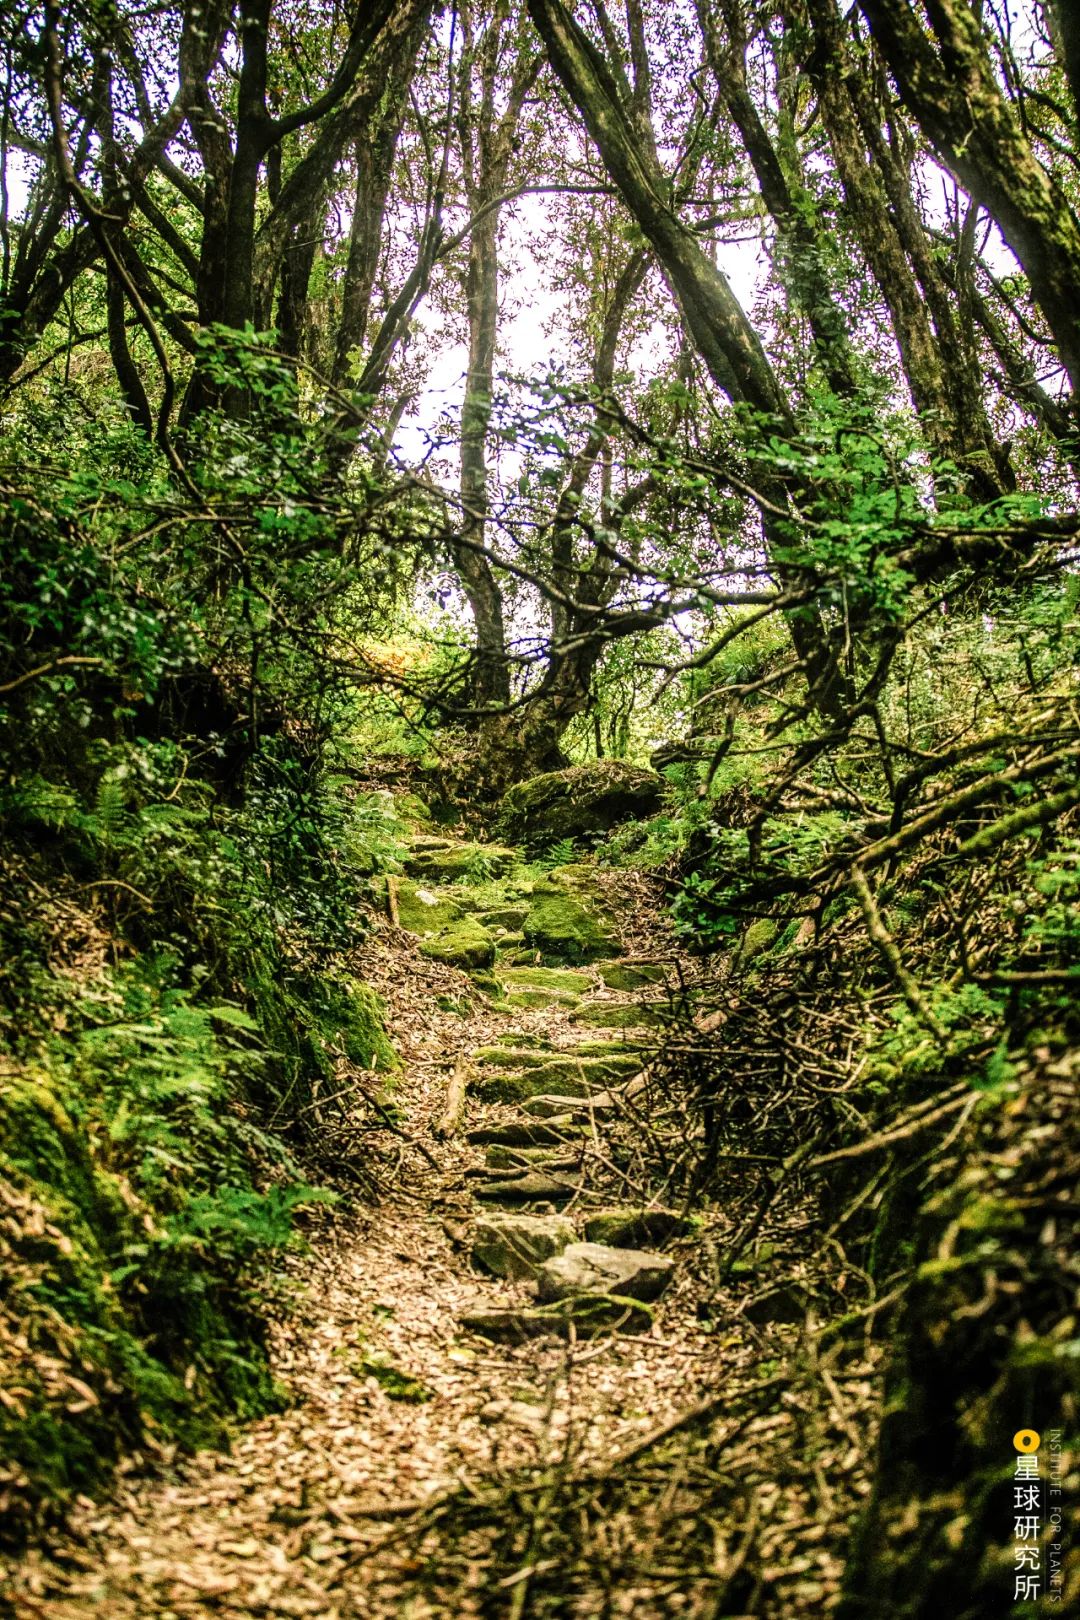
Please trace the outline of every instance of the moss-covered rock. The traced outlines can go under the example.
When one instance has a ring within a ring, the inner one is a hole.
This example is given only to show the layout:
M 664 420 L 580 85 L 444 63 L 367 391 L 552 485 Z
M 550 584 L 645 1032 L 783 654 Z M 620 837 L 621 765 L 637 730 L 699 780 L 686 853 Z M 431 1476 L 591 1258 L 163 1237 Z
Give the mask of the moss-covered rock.
M 664 1006 L 648 1006 L 602 1001 L 598 1001 L 579 1008 L 571 1014 L 571 1022 L 580 1026 L 614 1030 L 627 1028 L 657 1026 L 664 1022 L 666 1011 Z
M 770 949 L 777 937 L 779 927 L 773 918 L 758 918 L 748 926 L 740 939 L 735 955 L 735 967 L 744 967 Z
M 494 1213 L 481 1217 L 477 1224 L 472 1253 L 473 1261 L 494 1275 L 510 1279 L 534 1277 L 544 1262 L 575 1241 L 576 1234 L 573 1222 L 564 1216 Z
M 666 1210 L 637 1211 L 625 1208 L 595 1212 L 585 1222 L 585 1235 L 589 1241 L 626 1249 L 644 1248 L 652 1244 L 660 1244 L 685 1235 L 690 1229 L 690 1220 L 674 1212 Z
M 587 993 L 593 987 L 590 973 L 577 969 L 536 965 L 507 969 L 500 974 L 509 989 L 542 989 L 582 995 Z
M 598 970 L 605 987 L 617 991 L 630 991 L 663 981 L 666 976 L 666 970 L 663 964 L 627 961 L 600 965 Z
M 538 1011 L 557 1006 L 573 1008 L 580 1004 L 580 997 L 559 992 L 530 989 L 508 992 L 506 999 L 508 1007 L 520 1010 Z
M 400 882 L 397 889 L 398 910 L 401 926 L 410 932 L 425 936 L 432 936 L 464 916 L 464 908 L 453 898 L 419 884 Z
M 414 848 L 404 864 L 409 875 L 431 884 L 480 882 L 499 877 L 508 872 L 518 858 L 515 850 L 499 845 L 487 845 L 472 843 L 455 843 L 438 848 Z
M 476 1080 L 471 1088 L 472 1094 L 478 1101 L 488 1103 L 524 1103 L 538 1096 L 547 1095 L 551 1090 L 551 1084 L 539 1070 L 519 1071 L 505 1073 L 489 1072 Z M 560 1083 L 560 1094 L 573 1097 L 587 1097 L 593 1088 L 582 1077 L 573 1077 Z
M 545 1043 L 538 1039 L 532 1046 L 525 1046 L 525 1037 L 515 1036 L 513 1045 L 501 1043 L 476 1049 L 473 1054 L 473 1061 L 478 1064 L 506 1068 L 523 1069 L 537 1067 L 544 1063 L 551 1054 Z
M 420 948 L 423 954 L 434 960 L 467 970 L 489 968 L 495 960 L 495 942 L 489 932 L 473 917 L 463 916 L 421 943 Z
M 545 962 L 587 962 L 618 957 L 621 947 L 606 923 L 580 900 L 551 885 L 535 890 L 523 928 L 526 945 L 540 954 Z
M 505 1008 L 504 992 L 501 982 L 489 968 L 471 970 L 472 982 L 479 991 L 493 1002 Z
M 636 1071 L 639 1066 L 634 1056 L 581 1059 L 569 1054 L 548 1057 L 539 1064 L 508 1067 L 509 1072 L 482 1073 L 474 1084 L 473 1093 L 482 1102 L 518 1102 L 549 1093 L 575 1097 L 585 1097 Z
M 532 1071 L 538 1078 L 546 1080 L 550 1086 L 574 1078 L 583 1078 L 592 1084 L 598 1086 L 637 1072 L 640 1067 L 640 1059 L 634 1054 L 614 1054 L 602 1056 L 588 1056 L 570 1052 L 553 1055 Z
M 411 827 L 418 829 L 429 829 L 433 824 L 431 810 L 424 800 L 414 793 L 404 792 L 395 794 L 393 798 L 393 807 L 397 817 Z
M 561 970 L 531 965 L 527 967 L 505 965 L 501 957 L 496 973 L 502 984 L 508 1006 L 532 1010 L 556 1006 L 574 1007 L 593 986 L 588 974 L 566 969 Z
M 321 1021 L 320 1032 L 332 1047 L 340 1047 L 354 1064 L 366 1070 L 390 1071 L 400 1066 L 398 1056 L 386 1032 L 382 1000 L 370 985 L 357 979 L 324 983 L 322 1003 L 316 1010 Z
M 550 1148 L 541 1146 L 519 1147 L 506 1144 L 491 1144 L 486 1148 L 484 1157 L 487 1168 L 492 1171 L 514 1171 L 535 1167 L 542 1167 L 551 1163 L 553 1155 Z
M 664 790 L 663 780 L 653 772 L 616 761 L 598 761 L 535 777 L 510 789 L 502 803 L 499 826 L 504 836 L 533 850 L 543 850 L 565 839 L 593 839 L 624 820 L 649 816 L 659 808 Z
M 517 934 L 521 929 L 527 914 L 527 906 L 507 905 L 484 910 L 479 913 L 479 920 L 492 931 L 502 929 L 511 934 Z

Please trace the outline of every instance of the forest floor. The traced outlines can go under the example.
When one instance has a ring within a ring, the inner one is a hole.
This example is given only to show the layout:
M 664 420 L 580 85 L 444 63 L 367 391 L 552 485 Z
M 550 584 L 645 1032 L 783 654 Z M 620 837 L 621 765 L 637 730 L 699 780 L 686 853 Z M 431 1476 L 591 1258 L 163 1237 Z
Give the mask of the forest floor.
M 470 1257 L 481 1188 L 493 1178 L 492 1149 L 477 1139 L 538 1125 L 517 1103 L 466 1100 L 462 1128 L 442 1138 L 436 1131 L 459 1060 L 496 1043 L 558 1057 L 605 1036 L 612 1047 L 644 993 L 612 990 L 588 967 L 581 999 L 513 1010 L 478 995 L 465 973 L 425 957 L 414 935 L 377 918 L 355 967 L 382 994 L 402 1067 L 392 1086 L 397 1163 L 383 1162 L 379 1196 L 319 1212 L 308 1222 L 306 1250 L 285 1262 L 291 1306 L 274 1325 L 274 1367 L 291 1398 L 287 1409 L 236 1431 L 231 1451 L 129 1458 L 105 1501 L 80 1500 L 63 1531 L 8 1569 L 0 1591 L 18 1620 L 303 1616 L 318 1620 L 537 1615 L 823 1615 L 838 1595 L 844 1533 L 866 1492 L 866 1417 L 880 1365 L 869 1344 L 832 1374 L 807 1347 L 806 1321 L 750 1321 L 737 1294 L 717 1305 L 716 1244 L 732 1223 L 723 1209 L 706 1209 L 663 1246 L 675 1271 L 647 1329 L 498 1342 L 462 1322 L 471 1312 L 528 1309 L 534 1284 L 483 1275 Z M 655 962 L 680 978 L 701 970 L 680 957 L 663 915 L 659 890 L 642 876 L 596 872 L 627 957 Z M 581 1227 L 590 1210 L 647 1207 L 648 1199 L 612 1161 L 598 1117 L 553 1164 L 574 1185 L 561 1210 Z

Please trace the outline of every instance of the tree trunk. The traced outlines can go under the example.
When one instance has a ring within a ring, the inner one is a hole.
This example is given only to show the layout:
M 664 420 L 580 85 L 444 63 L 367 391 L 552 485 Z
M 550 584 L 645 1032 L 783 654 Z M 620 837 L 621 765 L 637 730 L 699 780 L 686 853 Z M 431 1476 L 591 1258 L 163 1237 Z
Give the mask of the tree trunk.
M 529 0 L 530 13 L 546 44 L 551 63 L 580 114 L 626 204 L 656 252 L 683 313 L 686 327 L 714 381 L 733 401 L 744 402 L 773 422 L 781 434 L 795 427 L 788 400 L 756 334 L 725 277 L 703 251 L 694 234 L 679 218 L 670 203 L 670 187 L 639 130 L 639 121 L 627 110 L 608 65 L 559 0 Z M 788 613 L 786 619 L 795 649 L 804 666 L 812 703 L 825 717 L 840 719 L 853 697 L 816 606 L 809 604 Z M 762 517 L 766 544 L 771 555 L 790 543 L 767 514 Z M 785 508 L 787 492 L 764 478 L 762 491 L 771 506 Z
M 461 424 L 461 463 L 462 537 L 467 544 L 453 546 L 454 560 L 473 613 L 476 643 L 470 682 L 470 706 L 481 708 L 506 705 L 511 696 L 501 595 L 488 560 L 472 547 L 484 544 L 489 513 L 486 443 L 491 414 L 498 307 L 497 208 L 492 208 L 474 228 L 470 240 L 466 287 L 469 328 L 469 359 Z
M 1080 387 L 1080 225 L 1061 186 L 1036 157 L 1015 110 L 999 88 L 977 13 L 963 0 L 936 0 L 931 10 L 935 38 L 928 36 L 907 0 L 860 0 L 861 9 L 893 74 L 904 101 L 938 155 L 970 196 L 993 216 L 1028 277 L 1032 293 L 1054 336 L 1060 360 L 1074 390 Z

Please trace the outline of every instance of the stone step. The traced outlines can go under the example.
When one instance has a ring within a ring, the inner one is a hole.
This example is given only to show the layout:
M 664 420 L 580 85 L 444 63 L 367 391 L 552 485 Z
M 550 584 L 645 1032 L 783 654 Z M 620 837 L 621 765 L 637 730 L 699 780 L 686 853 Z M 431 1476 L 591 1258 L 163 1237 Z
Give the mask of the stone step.
M 490 1170 L 513 1171 L 531 1168 L 543 1168 L 553 1173 L 575 1168 L 579 1161 L 574 1158 L 559 1157 L 549 1146 L 522 1147 L 503 1144 L 489 1144 L 485 1152 L 485 1162 Z
M 491 934 L 473 917 L 465 915 L 450 923 L 432 936 L 421 938 L 420 952 L 433 960 L 468 971 L 489 968 L 495 960 L 495 942 Z
M 559 1301 L 551 1305 L 510 1309 L 493 1309 L 470 1312 L 460 1318 L 462 1326 L 490 1340 L 498 1342 L 521 1343 L 549 1335 L 568 1339 L 572 1328 L 576 1338 L 594 1338 L 614 1333 L 645 1333 L 652 1327 L 652 1314 L 648 1306 L 638 1301 L 600 1294 L 594 1296 Z
M 472 1261 L 491 1274 L 509 1279 L 534 1277 L 542 1264 L 575 1241 L 577 1235 L 572 1221 L 566 1216 L 492 1212 L 481 1216 L 477 1221 L 472 1246 Z
M 550 1008 L 563 1007 L 571 1011 L 582 1003 L 579 995 L 556 991 L 532 989 L 523 989 L 504 992 L 505 1003 L 512 1008 L 529 1011 L 540 1011 Z
M 659 1298 L 671 1281 L 675 1264 L 668 1256 L 629 1248 L 618 1248 L 595 1242 L 580 1242 L 568 1245 L 558 1254 L 545 1261 L 537 1275 L 538 1299 L 542 1304 L 607 1294 L 648 1303 Z
M 480 1167 L 467 1169 L 464 1173 L 469 1182 L 491 1178 L 491 1170 L 497 1170 L 507 1178 L 519 1176 L 540 1168 L 550 1175 L 559 1176 L 580 1170 L 580 1156 L 559 1156 L 546 1148 L 520 1150 L 496 1145 L 490 1150 L 499 1155 L 515 1156 L 514 1162 L 506 1162 L 501 1165 L 488 1161 L 488 1168 Z M 523 1156 L 536 1154 L 536 1158 Z
M 519 1050 L 531 1047 L 550 1049 L 552 1044 L 547 1036 L 519 1029 L 510 1029 L 497 1036 L 492 1047 L 478 1049 L 478 1051 L 487 1050 L 493 1051 L 509 1047 L 515 1050 Z
M 613 1081 L 637 1073 L 640 1067 L 636 1060 L 620 1064 L 613 1063 L 611 1059 L 581 1060 L 566 1058 L 553 1058 L 549 1062 L 503 1073 L 483 1072 L 473 1084 L 473 1095 L 477 1100 L 485 1102 L 524 1102 L 536 1096 L 557 1094 L 566 1097 L 587 1097 L 607 1089 Z
M 423 936 L 432 936 L 464 916 L 463 908 L 451 894 L 399 879 L 396 890 L 398 914 L 401 926 L 410 932 Z
M 627 959 L 619 962 L 598 964 L 598 972 L 605 986 L 616 991 L 630 991 L 666 981 L 670 969 L 668 964 Z
M 692 1229 L 691 1220 L 672 1211 L 660 1209 L 641 1211 L 628 1208 L 617 1208 L 597 1211 L 589 1216 L 584 1224 L 585 1237 L 591 1242 L 632 1250 L 645 1248 L 651 1244 L 661 1244 L 686 1235 Z
M 612 1030 L 636 1027 L 654 1027 L 662 1025 L 667 1021 L 669 1010 L 667 1003 L 637 1004 L 602 1000 L 589 1003 L 571 1013 L 570 1022 L 576 1026 Z
M 542 1072 L 550 1079 L 557 1074 L 594 1076 L 602 1074 L 612 1077 L 635 1073 L 642 1066 L 639 1051 L 608 1043 L 584 1043 L 577 1047 L 558 1049 L 551 1046 L 523 1048 L 508 1046 L 480 1047 L 472 1055 L 473 1062 L 480 1067 L 497 1068 L 501 1073 L 508 1070 Z
M 590 1111 L 598 1113 L 610 1112 L 615 1106 L 608 1093 L 601 1093 L 595 1098 L 584 1099 L 566 1095 L 542 1095 L 531 1098 L 521 1104 L 524 1113 L 538 1119 L 550 1120 L 567 1117 L 572 1110 L 580 1120 L 587 1119 Z
M 607 921 L 575 897 L 553 883 L 536 886 L 522 930 L 527 945 L 540 954 L 544 962 L 586 963 L 618 957 L 622 949 Z
M 512 906 L 508 905 L 480 911 L 479 916 L 481 921 L 492 930 L 503 929 L 508 933 L 522 938 L 520 931 L 527 915 L 527 906 Z
M 543 1202 L 559 1205 L 568 1203 L 582 1192 L 582 1181 L 551 1174 L 545 1171 L 531 1170 L 517 1176 L 479 1182 L 471 1188 L 475 1197 L 485 1202 L 508 1205 Z

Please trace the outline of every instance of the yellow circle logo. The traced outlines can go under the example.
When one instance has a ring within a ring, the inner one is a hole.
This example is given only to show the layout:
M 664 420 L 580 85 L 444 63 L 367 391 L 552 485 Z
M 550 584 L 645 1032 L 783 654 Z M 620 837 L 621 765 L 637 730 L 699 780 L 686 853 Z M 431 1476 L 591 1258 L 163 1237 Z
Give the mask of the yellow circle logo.
M 1013 1436 L 1013 1442 L 1016 1452 L 1024 1454 L 1031 1454 L 1037 1451 L 1041 1442 L 1041 1437 L 1039 1433 L 1030 1429 L 1022 1429 Z

